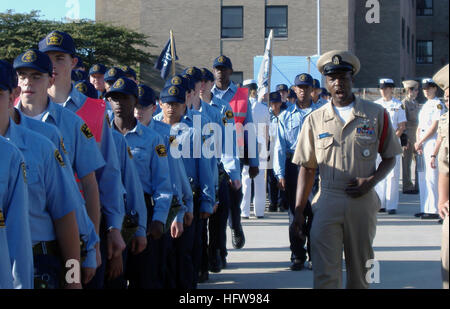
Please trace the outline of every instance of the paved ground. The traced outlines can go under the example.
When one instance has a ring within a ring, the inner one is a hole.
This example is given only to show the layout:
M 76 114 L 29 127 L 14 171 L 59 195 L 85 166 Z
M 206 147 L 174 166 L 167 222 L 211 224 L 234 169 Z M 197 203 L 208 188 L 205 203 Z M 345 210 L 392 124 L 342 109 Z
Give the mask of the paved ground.
M 419 195 L 401 195 L 397 215 L 378 214 L 377 234 L 374 242 L 375 258 L 379 261 L 380 269 L 380 283 L 370 285 L 374 289 L 437 289 L 441 289 L 440 264 L 441 225 L 435 220 L 422 220 L 414 217 L 414 213 L 419 211 Z M 251 218 L 242 222 L 246 238 L 246 243 L 244 248 L 240 250 L 233 249 L 231 243 L 231 234 L 228 228 L 228 248 L 230 248 L 228 258 L 228 268 L 217 274 L 210 274 L 209 282 L 199 285 L 199 289 L 291 289 L 312 288 L 313 277 L 312 271 L 306 270 L 295 272 L 289 270 L 289 263 L 290 254 L 288 236 L 288 218 L 287 213 L 266 213 L 266 217 L 262 219 Z

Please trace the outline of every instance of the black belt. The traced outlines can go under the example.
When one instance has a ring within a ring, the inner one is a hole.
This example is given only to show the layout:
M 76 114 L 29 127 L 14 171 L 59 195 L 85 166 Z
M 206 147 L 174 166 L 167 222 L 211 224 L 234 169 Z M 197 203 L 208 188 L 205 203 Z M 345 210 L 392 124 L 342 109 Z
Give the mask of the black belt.
M 33 256 L 42 255 L 47 255 L 59 257 L 61 256 L 58 244 L 56 240 L 45 242 L 40 242 L 33 246 L 32 248 L 33 252 Z M 83 263 L 87 256 L 87 252 L 86 243 L 80 237 L 80 257 L 81 263 Z

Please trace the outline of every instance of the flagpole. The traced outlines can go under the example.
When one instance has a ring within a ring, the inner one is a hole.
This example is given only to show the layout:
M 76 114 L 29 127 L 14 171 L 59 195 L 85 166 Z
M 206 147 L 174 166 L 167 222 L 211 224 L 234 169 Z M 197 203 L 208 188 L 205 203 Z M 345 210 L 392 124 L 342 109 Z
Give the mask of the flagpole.
M 272 55 L 272 46 L 271 44 L 269 59 L 269 71 L 268 88 L 268 94 L 270 94 L 271 90 L 271 84 L 272 66 L 272 60 L 273 62 Z M 271 29 L 269 36 L 269 40 L 272 40 L 273 36 L 273 29 Z
M 171 48 L 172 66 L 172 76 L 175 76 L 176 74 L 176 62 L 174 50 L 174 43 L 173 32 L 174 31 L 170 30 L 170 42 Z

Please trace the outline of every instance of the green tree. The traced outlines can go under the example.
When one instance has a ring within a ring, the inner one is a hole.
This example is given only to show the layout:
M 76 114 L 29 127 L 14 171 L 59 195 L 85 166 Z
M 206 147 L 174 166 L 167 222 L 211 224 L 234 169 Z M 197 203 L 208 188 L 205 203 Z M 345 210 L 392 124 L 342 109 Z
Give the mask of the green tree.
M 148 37 L 143 34 L 130 30 L 126 28 L 109 24 L 96 22 L 89 20 L 81 20 L 77 22 L 61 22 L 44 20 L 40 20 L 39 11 L 33 11 L 27 14 L 14 13 L 13 11 L 9 10 L 4 13 L 0 13 L 0 59 L 4 59 L 12 62 L 18 55 L 27 49 L 38 47 L 38 43 L 52 30 L 57 30 L 69 33 L 74 39 L 77 49 L 77 54 L 83 61 L 87 68 L 96 63 L 102 63 L 107 66 L 120 65 L 125 65 L 138 68 L 140 64 L 152 65 L 154 58 L 151 54 L 144 50 L 152 45 L 148 41 Z

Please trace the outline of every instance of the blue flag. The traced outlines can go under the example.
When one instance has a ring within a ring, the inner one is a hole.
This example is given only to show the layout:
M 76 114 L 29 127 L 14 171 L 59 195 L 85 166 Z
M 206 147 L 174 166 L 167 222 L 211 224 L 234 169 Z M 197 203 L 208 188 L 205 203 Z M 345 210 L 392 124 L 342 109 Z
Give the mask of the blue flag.
M 166 79 L 170 73 L 171 65 L 172 67 L 172 60 L 171 49 L 170 38 L 162 51 L 154 67 L 155 69 L 160 70 L 161 74 L 160 74 L 163 79 Z M 177 57 L 175 43 L 174 41 L 174 49 L 175 61 L 178 60 L 178 55 Z

